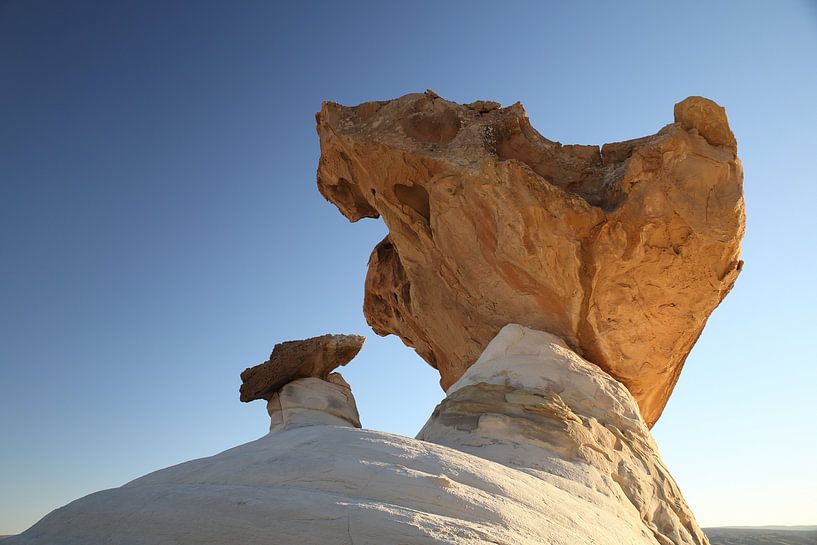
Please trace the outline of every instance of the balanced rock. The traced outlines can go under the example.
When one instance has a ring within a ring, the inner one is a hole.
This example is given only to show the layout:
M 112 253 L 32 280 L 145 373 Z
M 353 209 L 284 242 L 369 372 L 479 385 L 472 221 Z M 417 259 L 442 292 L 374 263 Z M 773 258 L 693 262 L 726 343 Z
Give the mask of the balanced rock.
M 462 376 L 506 323 L 516 323 L 559 336 L 575 351 L 623 383 L 634 396 L 649 426 L 659 418 L 687 357 L 712 311 L 730 290 L 740 270 L 740 242 L 744 228 L 742 170 L 724 110 L 712 101 L 694 96 L 675 106 L 676 121 L 652 136 L 602 146 L 565 145 L 543 138 L 530 124 L 520 103 L 504 108 L 487 100 L 461 106 L 430 92 L 350 107 L 325 102 L 316 120 L 322 153 L 318 173 L 318 189 L 351 221 L 382 216 L 390 232 L 371 254 L 365 288 L 364 314 L 379 335 L 396 334 L 439 372 L 445 390 Z
M 311 377 L 328 380 L 331 372 L 338 367 L 346 364 L 357 355 L 365 341 L 365 337 L 356 335 L 326 335 L 302 340 L 288 341 L 275 345 L 268 361 L 254 367 L 246 369 L 241 374 L 242 384 L 240 388 L 240 400 L 246 402 L 261 399 L 270 400 L 283 387 L 294 380 Z

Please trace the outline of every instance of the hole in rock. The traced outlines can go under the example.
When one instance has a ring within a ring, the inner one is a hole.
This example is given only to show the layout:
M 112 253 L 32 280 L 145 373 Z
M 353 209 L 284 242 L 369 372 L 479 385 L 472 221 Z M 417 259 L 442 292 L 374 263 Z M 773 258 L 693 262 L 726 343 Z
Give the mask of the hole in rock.
M 350 212 L 355 219 L 349 218 L 353 221 L 364 217 L 371 218 L 378 218 L 379 214 L 375 208 L 371 206 L 357 187 L 344 178 L 339 178 L 338 182 L 333 185 L 326 184 L 324 187 L 329 196 L 329 200 L 337 204 L 343 213 L 348 217 Z
M 410 186 L 402 184 L 396 184 L 394 187 L 394 193 L 399 202 L 411 208 L 425 219 L 427 225 L 430 221 L 430 206 L 428 193 L 425 188 L 419 185 Z

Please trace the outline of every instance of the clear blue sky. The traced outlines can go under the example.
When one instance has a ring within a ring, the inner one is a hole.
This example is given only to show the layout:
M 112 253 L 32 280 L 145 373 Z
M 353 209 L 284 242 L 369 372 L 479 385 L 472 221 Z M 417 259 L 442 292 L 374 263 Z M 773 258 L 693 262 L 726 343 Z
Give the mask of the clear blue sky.
M 703 525 L 817 523 L 817 386 L 814 205 L 817 200 L 817 5 L 814 1 L 744 2 L 403 3 L 143 2 L 0 1 L 0 534 L 20 532 L 53 508 L 98 489 L 114 487 L 149 471 L 225 449 L 263 435 L 268 425 L 264 404 L 238 402 L 239 371 L 264 360 L 275 342 L 333 332 L 362 333 L 369 338 L 360 356 L 343 371 L 353 387 L 365 426 L 413 436 L 442 396 L 435 372 L 395 338 L 378 338 L 366 325 L 360 308 L 367 256 L 386 231 L 379 220 L 349 224 L 316 190 L 315 173 L 319 152 L 313 116 L 324 99 L 350 104 L 431 89 L 451 100 L 521 101 L 541 134 L 564 143 L 603 143 L 648 135 L 672 120 L 673 104 L 689 95 L 704 95 L 726 106 L 744 164 L 748 222 L 744 246 L 745 268 L 733 292 L 715 312 L 693 353 L 661 421 L 654 431 L 667 463 Z

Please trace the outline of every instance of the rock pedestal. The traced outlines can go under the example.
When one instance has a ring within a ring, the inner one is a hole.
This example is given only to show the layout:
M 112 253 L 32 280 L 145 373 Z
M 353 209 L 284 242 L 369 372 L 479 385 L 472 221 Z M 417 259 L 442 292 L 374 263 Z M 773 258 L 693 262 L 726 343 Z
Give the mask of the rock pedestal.
M 491 342 L 476 363 L 448 390 L 447 395 L 417 437 L 536 474 L 540 478 L 599 505 L 620 504 L 635 511 L 660 544 L 701 544 L 707 541 L 672 477 L 662 462 L 656 445 L 633 398 L 623 386 L 597 366 L 579 357 L 557 336 L 516 325 L 507 325 Z
M 267 411 L 271 418 L 270 431 L 273 432 L 313 425 L 325 425 L 361 427 L 359 414 L 349 385 L 339 373 L 331 373 L 327 380 L 312 377 L 299 379 L 289 383 L 276 392 L 267 403 Z

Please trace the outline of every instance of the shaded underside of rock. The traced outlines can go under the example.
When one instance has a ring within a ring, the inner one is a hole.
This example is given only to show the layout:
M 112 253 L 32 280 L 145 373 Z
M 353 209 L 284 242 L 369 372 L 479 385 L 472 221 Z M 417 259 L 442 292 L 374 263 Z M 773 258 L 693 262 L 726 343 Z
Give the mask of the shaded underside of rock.
M 366 337 L 355 335 L 327 335 L 301 340 L 283 342 L 275 345 L 268 361 L 254 367 L 246 369 L 241 374 L 242 384 L 240 388 L 240 400 L 246 402 L 261 399 L 270 400 L 274 394 L 287 384 L 297 379 L 312 377 L 327 380 L 331 372 L 338 367 L 346 364 L 356 356 L 362 347 Z
M 637 401 L 649 426 L 658 418 L 710 313 L 730 290 L 740 270 L 739 252 L 744 226 L 741 167 L 723 109 L 707 99 L 692 97 L 675 106 L 675 121 L 652 136 L 603 146 L 562 145 L 544 138 L 532 128 L 520 104 L 504 107 L 485 101 L 460 106 L 430 92 L 351 107 L 326 102 L 317 116 L 321 153 L 318 175 L 319 191 L 351 221 L 382 216 L 390 232 L 371 254 L 365 289 L 364 314 L 379 335 L 396 334 L 439 372 L 445 390 L 470 367 L 504 324 L 517 323 L 562 337 L 569 346 L 625 384 Z

